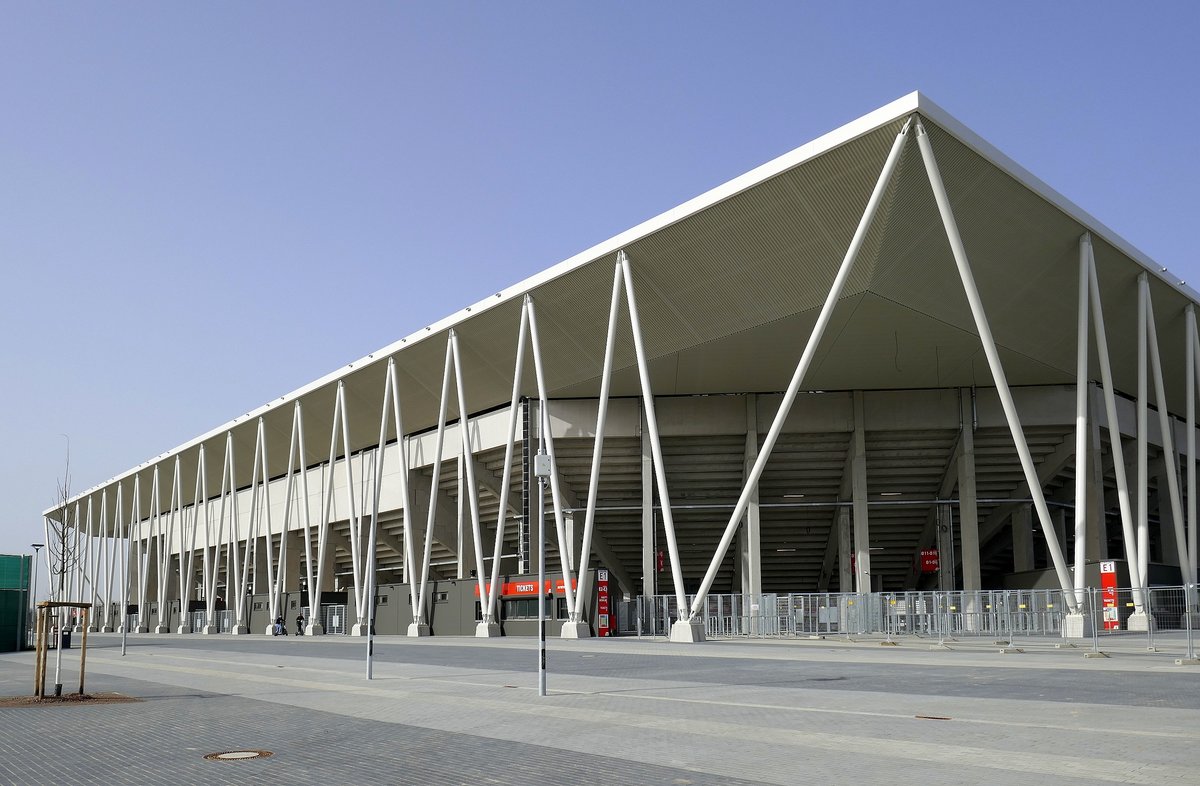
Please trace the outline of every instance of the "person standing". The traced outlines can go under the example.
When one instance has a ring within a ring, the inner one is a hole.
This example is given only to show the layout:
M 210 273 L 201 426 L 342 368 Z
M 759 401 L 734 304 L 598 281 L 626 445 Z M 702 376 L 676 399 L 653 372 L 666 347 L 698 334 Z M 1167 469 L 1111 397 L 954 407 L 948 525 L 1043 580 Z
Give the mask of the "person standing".
M 302 613 L 297 615 L 296 620 L 296 636 L 303 636 L 304 619 Z

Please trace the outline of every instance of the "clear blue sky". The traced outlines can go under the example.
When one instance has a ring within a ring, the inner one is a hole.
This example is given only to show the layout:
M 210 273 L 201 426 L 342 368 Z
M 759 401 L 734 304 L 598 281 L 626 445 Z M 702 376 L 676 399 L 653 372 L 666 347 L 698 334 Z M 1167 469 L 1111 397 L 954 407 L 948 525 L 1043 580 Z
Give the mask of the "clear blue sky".
M 0 552 L 20 553 L 42 538 L 40 511 L 52 505 L 69 434 L 75 491 L 91 486 L 917 88 L 1180 277 L 1200 282 L 1195 233 L 1200 162 L 1197 145 L 1200 4 L 1190 3 L 456 3 L 117 3 L 7 3 L 0 20 L 0 259 L 3 271 L 0 354 L 4 383 L 0 411 Z

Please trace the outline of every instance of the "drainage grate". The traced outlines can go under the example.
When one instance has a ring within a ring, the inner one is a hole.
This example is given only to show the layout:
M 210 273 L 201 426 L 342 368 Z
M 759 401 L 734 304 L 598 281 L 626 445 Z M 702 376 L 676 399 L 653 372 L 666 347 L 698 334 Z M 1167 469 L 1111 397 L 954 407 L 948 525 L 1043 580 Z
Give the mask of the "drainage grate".
M 239 750 L 233 751 L 206 754 L 203 759 L 214 761 L 237 761 L 266 758 L 273 756 L 273 752 L 262 750 Z

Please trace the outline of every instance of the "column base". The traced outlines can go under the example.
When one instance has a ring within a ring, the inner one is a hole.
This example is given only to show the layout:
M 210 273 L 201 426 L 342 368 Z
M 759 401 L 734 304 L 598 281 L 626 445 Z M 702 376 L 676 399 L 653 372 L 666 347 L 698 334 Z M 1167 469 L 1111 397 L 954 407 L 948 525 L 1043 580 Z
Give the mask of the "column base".
M 1091 637 L 1093 629 L 1091 616 L 1080 613 L 1071 613 L 1064 616 L 1062 624 L 1062 630 L 1061 634 L 1064 639 L 1079 639 Z
M 414 622 L 409 625 L 407 632 L 407 636 L 412 637 L 427 637 L 431 635 L 429 626 L 427 624 Z M 477 628 L 477 636 L 478 634 L 478 626 Z
M 581 621 L 577 622 L 567 621 L 562 626 L 560 637 L 563 639 L 582 639 L 591 637 L 591 632 L 588 623 Z
M 136 633 L 149 633 L 149 626 L 140 626 L 140 625 L 133 628 L 131 632 Z
M 681 620 L 672 625 L 670 632 L 669 641 L 676 643 L 694 643 L 706 641 L 704 625 L 702 621 L 691 621 Z
M 110 625 L 105 625 L 100 629 L 99 633 L 111 633 L 115 631 Z
M 493 638 L 501 636 L 500 624 L 496 623 L 479 622 L 476 627 L 474 636 L 480 638 Z
M 191 634 L 192 632 L 191 628 L 185 625 L 181 625 L 177 628 L 176 633 L 182 635 L 187 634 Z
M 1153 616 L 1149 615 L 1144 611 L 1132 613 L 1127 621 L 1126 628 L 1129 631 L 1140 631 L 1144 632 L 1153 629 L 1158 630 Z
M 87 629 L 89 633 L 95 633 L 99 632 L 99 628 L 97 626 L 93 625 L 89 625 Z
M 170 632 L 170 628 L 165 625 L 157 625 L 154 629 L 154 634 L 166 634 Z
M 81 633 L 82 631 L 82 625 L 78 624 L 76 624 L 73 628 L 73 632 L 77 633 Z
M 318 623 L 310 623 L 305 629 L 305 635 L 324 635 L 324 630 L 322 625 Z
M 219 630 L 218 626 L 214 625 L 209 625 L 207 624 L 202 627 L 200 632 L 204 635 L 208 635 L 219 634 Z
M 355 623 L 351 628 L 349 635 L 356 637 L 363 637 L 367 635 L 367 625 L 364 623 Z
M 1191 630 L 1195 632 L 1200 630 L 1200 612 L 1194 611 L 1181 614 L 1180 621 L 1180 628 L 1185 631 L 1189 626 L 1189 621 Z
M 235 626 L 230 630 L 233 635 L 248 635 L 250 631 L 248 626 L 241 625 Z

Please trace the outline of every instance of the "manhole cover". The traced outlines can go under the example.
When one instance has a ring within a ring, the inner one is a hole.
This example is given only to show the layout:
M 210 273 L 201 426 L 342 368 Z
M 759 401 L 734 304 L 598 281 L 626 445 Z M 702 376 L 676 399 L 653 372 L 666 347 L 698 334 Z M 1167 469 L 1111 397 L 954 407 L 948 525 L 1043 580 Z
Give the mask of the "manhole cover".
M 223 752 L 208 754 L 203 757 L 207 760 L 220 761 L 236 761 L 271 757 L 273 753 L 269 751 L 261 750 L 239 750 L 235 751 Z

